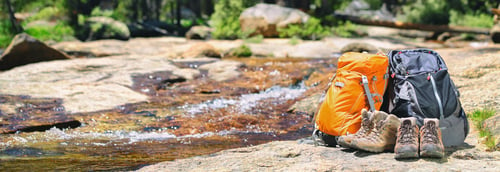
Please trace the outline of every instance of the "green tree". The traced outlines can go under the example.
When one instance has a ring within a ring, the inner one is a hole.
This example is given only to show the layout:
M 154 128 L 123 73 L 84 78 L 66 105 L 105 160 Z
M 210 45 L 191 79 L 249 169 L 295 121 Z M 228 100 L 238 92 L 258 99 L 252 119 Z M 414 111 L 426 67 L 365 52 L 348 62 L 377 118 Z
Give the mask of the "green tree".
M 214 29 L 212 36 L 219 39 L 235 39 L 243 35 L 240 26 L 239 17 L 243 10 L 248 7 L 256 4 L 258 1 L 223 0 L 219 0 L 215 5 L 215 11 L 212 15 L 210 20 L 211 24 Z

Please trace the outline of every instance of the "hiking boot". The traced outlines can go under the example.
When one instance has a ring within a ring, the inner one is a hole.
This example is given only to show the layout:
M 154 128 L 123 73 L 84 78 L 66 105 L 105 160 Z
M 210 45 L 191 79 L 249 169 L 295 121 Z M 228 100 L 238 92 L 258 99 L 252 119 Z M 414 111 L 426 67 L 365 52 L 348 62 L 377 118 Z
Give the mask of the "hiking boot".
M 380 111 L 375 111 L 373 117 L 374 115 L 374 120 L 372 121 L 374 124 L 373 130 L 367 135 L 364 137 L 358 138 L 351 141 L 351 145 L 352 145 L 359 149 L 371 152 L 382 152 L 385 150 L 393 150 L 396 140 L 396 135 L 397 129 L 400 124 L 400 120 L 394 115 L 390 114 Z M 380 119 L 377 117 L 381 117 Z
M 360 138 L 365 136 L 369 134 L 373 128 L 373 124 L 371 120 L 372 112 L 368 112 L 366 109 L 362 109 L 361 114 L 361 120 L 362 118 L 361 127 L 355 134 L 347 135 L 338 137 L 337 143 L 341 146 L 345 148 L 355 148 L 351 146 L 351 141 L 357 138 Z
M 410 117 L 406 118 L 401 118 L 400 121 L 401 125 L 398 129 L 396 145 L 394 149 L 396 159 L 403 158 L 418 158 L 419 154 L 418 152 L 419 150 L 419 129 L 417 125 L 416 124 L 416 118 L 414 117 Z
M 424 121 L 424 125 L 421 127 L 420 132 L 420 156 L 423 157 L 427 157 L 440 158 L 444 157 L 444 147 L 442 142 L 442 138 L 441 131 L 439 127 L 439 120 L 435 118 L 425 118 Z

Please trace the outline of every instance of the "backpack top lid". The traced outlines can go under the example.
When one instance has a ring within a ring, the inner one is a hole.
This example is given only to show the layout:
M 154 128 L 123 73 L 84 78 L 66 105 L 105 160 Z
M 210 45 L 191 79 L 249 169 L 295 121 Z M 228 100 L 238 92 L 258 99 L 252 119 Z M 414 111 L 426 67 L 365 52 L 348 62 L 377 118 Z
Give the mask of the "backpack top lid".
M 440 70 L 447 70 L 446 64 L 440 55 L 436 52 L 432 50 L 428 49 L 411 49 L 407 50 L 394 50 L 389 52 L 388 55 L 390 59 L 390 66 L 391 72 L 400 75 L 416 74 L 436 72 Z
M 364 53 L 352 52 L 349 52 L 345 53 L 339 58 L 338 63 L 338 69 L 346 70 L 351 71 L 355 71 L 363 74 L 369 76 L 376 75 L 374 74 L 380 73 L 380 69 L 382 72 L 386 72 L 389 62 L 387 56 L 383 55 L 379 55 Z

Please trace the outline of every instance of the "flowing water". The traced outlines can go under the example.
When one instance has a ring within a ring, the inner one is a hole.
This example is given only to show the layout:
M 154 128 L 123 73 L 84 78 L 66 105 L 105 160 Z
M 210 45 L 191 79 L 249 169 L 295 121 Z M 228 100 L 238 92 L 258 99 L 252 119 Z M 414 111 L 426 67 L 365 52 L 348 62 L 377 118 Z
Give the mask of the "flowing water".
M 218 82 L 207 79 L 206 72 L 194 80 L 186 80 L 173 75 L 169 72 L 158 72 L 131 76 L 134 82 L 132 89 L 150 96 L 150 101 L 123 105 L 110 110 L 88 113 L 66 114 L 62 101 L 54 98 L 36 99 L 26 96 L 6 95 L 0 96 L 0 103 L 22 104 L 24 108 L 18 108 L 11 112 L 0 112 L 1 116 L 7 117 L 0 124 L 4 128 L 0 140 L 0 171 L 41 171 L 50 170 L 89 171 L 112 170 L 133 170 L 153 163 L 201 155 L 206 155 L 227 149 L 255 145 L 277 140 L 293 140 L 309 136 L 312 131 L 312 114 L 290 110 L 293 104 L 309 96 L 323 91 L 331 74 L 335 69 L 335 59 L 235 59 L 246 64 L 239 69 L 243 76 L 228 81 Z M 183 67 L 196 68 L 202 64 L 195 62 L 186 62 L 177 66 Z M 58 124 L 49 124 L 56 120 Z

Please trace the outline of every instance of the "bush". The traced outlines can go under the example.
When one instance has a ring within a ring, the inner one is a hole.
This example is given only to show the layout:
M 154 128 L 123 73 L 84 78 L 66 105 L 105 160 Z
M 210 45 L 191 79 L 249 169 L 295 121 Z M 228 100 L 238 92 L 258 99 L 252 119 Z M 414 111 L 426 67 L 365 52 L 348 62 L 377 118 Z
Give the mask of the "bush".
M 32 16 L 28 18 L 26 22 L 29 22 L 39 20 L 55 21 L 55 20 L 63 18 L 64 14 L 65 15 L 62 11 L 55 7 L 46 7 L 42 9 L 39 12 Z
M 234 39 L 241 38 L 244 34 L 241 30 L 240 26 L 239 17 L 243 10 L 246 8 L 256 4 L 256 1 L 245 1 L 223 0 L 219 0 L 215 5 L 215 11 L 212 15 L 210 20 L 211 26 L 215 29 L 212 33 L 212 37 L 219 39 Z
M 72 28 L 64 22 L 59 22 L 54 26 L 34 26 L 29 28 L 25 30 L 26 33 L 42 41 L 48 41 L 50 40 L 58 42 L 60 41 L 64 41 L 66 40 L 74 34 L 74 32 Z
M 312 17 L 304 24 L 302 25 L 290 25 L 286 28 L 278 28 L 279 36 L 283 38 L 284 37 L 299 37 L 303 39 L 310 39 L 315 40 L 320 39 L 330 34 L 330 32 L 328 28 L 322 26 L 320 20 L 316 18 Z
M 490 15 L 482 13 L 477 14 L 473 14 L 472 12 L 466 14 L 462 14 L 456 11 L 451 11 L 450 14 L 450 23 L 451 25 L 462 26 L 474 27 L 489 28 L 493 27 L 494 23 L 493 21 L 493 17 Z
M 404 21 L 412 23 L 433 24 L 441 25 L 445 25 L 449 23 L 450 14 L 449 13 L 449 9 L 446 1 L 438 0 L 417 0 L 416 2 L 406 6 L 403 6 L 403 11 L 407 12 L 403 18 Z
M 349 21 L 339 21 L 339 24 L 335 27 L 332 30 L 333 33 L 338 36 L 343 37 L 352 37 L 359 36 L 359 34 L 355 31 L 357 30 L 361 27 L 354 24 Z
M 0 19 L 0 48 L 7 47 L 10 43 L 14 35 L 10 30 L 12 26 L 11 27 L 11 22 L 7 19 Z
M 232 50 L 231 54 L 232 56 L 241 57 L 249 57 L 253 54 L 252 53 L 251 49 L 247 46 L 245 45 L 241 45 L 241 46 L 236 48 Z

